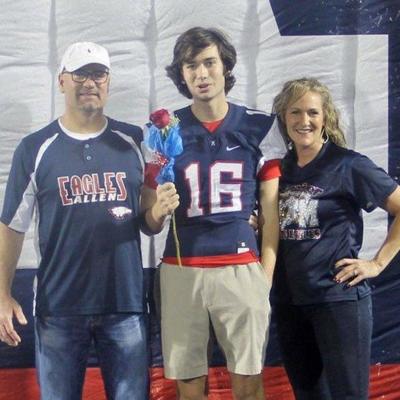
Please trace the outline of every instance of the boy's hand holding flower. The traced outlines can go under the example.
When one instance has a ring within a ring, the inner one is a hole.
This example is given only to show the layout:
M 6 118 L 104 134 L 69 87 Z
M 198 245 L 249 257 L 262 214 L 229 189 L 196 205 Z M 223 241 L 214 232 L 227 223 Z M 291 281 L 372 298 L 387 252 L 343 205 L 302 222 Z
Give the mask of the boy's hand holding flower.
M 166 182 L 166 183 L 159 185 L 156 190 L 157 198 L 156 202 L 152 208 L 152 215 L 156 220 L 165 218 L 166 216 L 171 215 L 175 209 L 179 206 L 179 196 L 177 193 L 174 183 L 170 182 Z
M 157 221 L 164 221 L 167 215 L 172 215 L 172 225 L 177 254 L 178 264 L 181 265 L 180 248 L 174 211 L 179 205 L 179 196 L 174 185 L 175 177 L 174 169 L 175 157 L 182 153 L 183 149 L 182 139 L 180 133 L 179 119 L 174 114 L 172 117 L 166 109 L 161 109 L 152 113 L 150 117 L 149 135 L 145 141 L 147 147 L 155 153 L 155 159 L 161 167 L 160 171 L 156 178 L 158 185 L 156 191 L 157 198 L 151 209 L 151 218 Z

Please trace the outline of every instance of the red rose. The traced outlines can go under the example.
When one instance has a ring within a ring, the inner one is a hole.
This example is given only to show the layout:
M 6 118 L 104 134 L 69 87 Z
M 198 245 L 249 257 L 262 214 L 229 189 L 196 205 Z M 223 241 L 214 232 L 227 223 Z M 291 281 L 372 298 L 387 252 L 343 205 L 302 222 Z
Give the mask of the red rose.
M 169 112 L 165 109 L 161 109 L 154 112 L 150 115 L 150 120 L 157 128 L 162 129 L 166 127 L 170 122 L 170 117 Z

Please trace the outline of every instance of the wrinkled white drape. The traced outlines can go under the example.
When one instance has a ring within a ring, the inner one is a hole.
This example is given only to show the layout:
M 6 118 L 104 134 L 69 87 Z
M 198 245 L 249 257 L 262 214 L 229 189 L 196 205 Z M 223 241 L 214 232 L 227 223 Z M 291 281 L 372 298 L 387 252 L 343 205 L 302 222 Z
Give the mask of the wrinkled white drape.
M 109 49 L 112 60 L 112 73 L 110 95 L 106 113 L 114 118 L 141 125 L 146 122 L 150 111 L 160 107 L 172 109 L 187 104 L 187 100 L 181 96 L 165 75 L 164 68 L 171 60 L 173 46 L 178 35 L 188 28 L 197 25 L 218 27 L 227 32 L 238 51 L 238 63 L 234 71 L 238 82 L 230 94 L 230 100 L 265 110 L 270 111 L 273 98 L 285 80 L 302 76 L 316 76 L 330 87 L 341 112 L 349 146 L 366 154 L 386 169 L 388 125 L 387 119 L 388 43 L 386 35 L 352 36 L 317 36 L 281 37 L 268 0 L 203 0 L 199 2 L 184 0 L 119 0 L 114 2 L 89 0 L 52 0 L 20 1 L 0 0 L 1 7 L 0 20 L 0 206 L 3 198 L 13 150 L 23 136 L 40 128 L 59 116 L 63 110 L 63 98 L 57 87 L 57 65 L 66 47 L 74 41 L 95 41 Z M 367 235 L 363 252 L 371 254 L 386 230 L 385 213 L 377 211 L 366 219 Z M 145 266 L 154 266 L 160 253 L 162 238 L 145 239 L 143 245 Z M 29 232 L 20 262 L 20 267 L 35 267 L 36 259 L 32 244 L 33 232 Z

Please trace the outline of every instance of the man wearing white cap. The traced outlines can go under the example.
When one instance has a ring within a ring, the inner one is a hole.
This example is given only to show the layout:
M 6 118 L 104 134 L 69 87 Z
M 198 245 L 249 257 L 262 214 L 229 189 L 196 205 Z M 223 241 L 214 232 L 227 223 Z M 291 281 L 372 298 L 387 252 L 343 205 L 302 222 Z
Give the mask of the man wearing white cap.
M 109 90 L 110 59 L 106 49 L 94 43 L 85 42 L 72 44 L 66 51 L 62 59 L 59 72 L 59 87 L 65 98 L 65 110 L 62 116 L 39 131 L 25 137 L 16 149 L 7 186 L 3 210 L 0 217 L 0 340 L 15 347 L 22 341 L 13 324 L 13 318 L 23 325 L 27 322 L 20 306 L 11 296 L 11 285 L 24 236 L 35 210 L 36 216 L 37 248 L 39 263 L 35 287 L 35 318 L 36 364 L 43 399 L 80 400 L 88 355 L 91 342 L 95 344 L 108 398 L 120 400 L 147 399 L 148 381 L 148 367 L 143 298 L 143 278 L 140 251 L 139 227 L 143 219 L 140 213 L 140 193 L 143 180 L 143 161 L 139 148 L 143 134 L 139 127 L 116 121 L 102 114 Z M 170 211 L 160 208 L 155 211 L 161 215 Z

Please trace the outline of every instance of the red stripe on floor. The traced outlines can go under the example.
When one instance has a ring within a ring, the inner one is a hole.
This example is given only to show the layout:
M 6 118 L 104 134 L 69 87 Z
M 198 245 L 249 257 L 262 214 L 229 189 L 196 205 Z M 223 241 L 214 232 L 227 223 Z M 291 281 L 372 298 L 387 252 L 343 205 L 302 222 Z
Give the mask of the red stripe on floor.
M 0 400 L 39 400 L 39 390 L 36 381 L 35 369 L 0 369 Z M 371 366 L 370 395 L 369 400 L 383 399 L 388 400 L 400 400 L 400 365 L 395 365 L 379 365 Z M 267 400 L 294 400 L 284 369 L 280 367 L 265 367 L 264 372 L 265 391 Z M 209 379 L 209 400 L 231 400 L 229 377 L 226 368 L 220 367 L 210 368 Z M 162 368 L 151 368 L 151 387 L 150 400 L 176 400 L 175 381 L 164 379 Z M 85 381 L 83 400 L 106 400 L 101 375 L 98 368 L 88 368 Z

